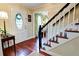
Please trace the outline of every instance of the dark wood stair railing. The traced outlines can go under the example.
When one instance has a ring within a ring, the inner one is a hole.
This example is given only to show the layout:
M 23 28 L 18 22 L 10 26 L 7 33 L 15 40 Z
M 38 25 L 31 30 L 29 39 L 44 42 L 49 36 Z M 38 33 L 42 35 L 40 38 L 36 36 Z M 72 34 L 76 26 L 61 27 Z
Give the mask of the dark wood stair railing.
M 61 13 L 65 8 L 69 6 L 70 3 L 67 3 L 64 7 L 60 9 L 60 12 L 59 10 L 57 14 L 56 14 L 44 25 L 43 26 L 41 29 L 42 29 L 47 25 L 58 15 L 60 14 L 58 13 Z
M 55 17 L 59 15 L 59 13 L 61 13 L 64 9 L 68 7 L 70 3 L 67 3 L 64 7 L 59 10 L 61 11 L 57 11 L 59 12 L 53 16 L 46 24 L 41 27 L 41 24 L 39 27 L 38 38 L 39 36 L 39 52 L 41 47 L 42 49 L 42 29 L 46 27 Z M 56 42 L 58 42 L 58 39 L 56 39 Z

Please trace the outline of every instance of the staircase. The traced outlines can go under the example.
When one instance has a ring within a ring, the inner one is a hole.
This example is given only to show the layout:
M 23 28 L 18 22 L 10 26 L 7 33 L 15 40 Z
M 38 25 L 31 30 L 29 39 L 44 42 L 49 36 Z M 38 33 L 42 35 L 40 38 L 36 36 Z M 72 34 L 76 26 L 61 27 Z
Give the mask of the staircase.
M 70 41 L 75 39 L 75 38 L 79 37 L 79 28 L 77 28 L 77 30 L 73 28 L 75 27 L 79 27 L 79 25 L 75 25 L 75 23 L 73 23 L 73 26 L 68 25 L 70 26 L 67 28 L 69 29 L 69 27 L 73 27 L 72 28 L 72 30 L 68 30 L 67 30 L 67 29 L 63 31 L 65 32 L 64 35 L 61 35 L 61 32 L 59 35 L 55 36 L 56 37 L 49 40 L 50 43 L 47 43 L 45 42 L 43 40 L 44 43 L 42 46 L 43 47 L 43 51 L 46 50 L 45 52 L 48 53 L 48 50 L 50 53 L 50 50 L 60 46 Z M 46 39 L 44 38 L 41 39 L 44 40 Z M 47 44 L 46 46 L 45 43 Z M 63 33 L 63 32 L 62 31 L 62 33 Z M 66 33 L 67 34 L 65 34 L 65 33 Z M 56 41 L 56 39 L 57 39 L 57 40 Z M 41 48 L 41 50 L 42 50 L 42 49 Z
M 50 50 L 58 47 L 70 41 L 75 39 L 75 38 L 79 37 L 79 22 L 75 21 L 65 26 L 63 30 L 60 32 L 59 30 L 59 33 L 58 33 L 51 38 L 52 39 L 47 39 L 45 36 L 43 39 L 41 33 L 43 28 L 47 26 L 56 16 L 66 8 L 70 5 L 69 4 L 68 2 L 56 15 L 52 18 L 43 26 L 41 27 L 40 25 L 39 32 L 39 45 L 40 49 L 39 47 L 40 52 L 44 52 L 48 54 L 48 53 L 51 55 L 58 55 L 60 54 L 56 54 L 52 52 L 52 54 L 48 52 L 50 52 Z M 76 6 L 78 5 L 77 3 Z M 73 6 L 73 8 L 74 8 L 74 7 Z M 54 24 L 55 26 L 55 23 Z M 61 29 L 62 29 L 62 28 L 61 27 Z

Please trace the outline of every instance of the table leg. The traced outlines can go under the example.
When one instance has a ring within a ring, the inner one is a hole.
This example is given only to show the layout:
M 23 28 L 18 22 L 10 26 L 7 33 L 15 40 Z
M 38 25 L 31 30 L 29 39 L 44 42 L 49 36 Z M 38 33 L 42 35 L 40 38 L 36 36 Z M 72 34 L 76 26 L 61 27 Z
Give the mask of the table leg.
M 4 45 L 2 41 L 1 44 L 2 42 L 2 46 L 3 56 L 5 56 L 4 51 Z
M 13 41 L 14 45 L 14 49 L 15 55 L 16 57 L 16 51 L 15 40 L 15 36 Z
M 9 41 L 7 41 L 8 43 L 8 49 L 9 47 Z

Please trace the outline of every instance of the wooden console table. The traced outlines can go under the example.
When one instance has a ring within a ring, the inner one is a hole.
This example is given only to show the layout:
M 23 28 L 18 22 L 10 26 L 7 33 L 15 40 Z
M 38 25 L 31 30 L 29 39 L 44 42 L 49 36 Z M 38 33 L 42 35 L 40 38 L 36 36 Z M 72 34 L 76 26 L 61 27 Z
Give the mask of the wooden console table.
M 16 53 L 15 40 L 15 36 L 11 35 L 7 35 L 6 37 L 1 35 L 1 42 L 2 46 L 3 56 L 7 56 L 3 53 L 6 53 L 4 51 L 6 48 L 5 49 L 4 47 L 4 43 L 7 42 L 8 47 L 6 47 L 9 48 L 10 46 L 9 45 L 9 41 L 12 40 L 13 40 L 13 47 L 15 54 L 16 57 Z

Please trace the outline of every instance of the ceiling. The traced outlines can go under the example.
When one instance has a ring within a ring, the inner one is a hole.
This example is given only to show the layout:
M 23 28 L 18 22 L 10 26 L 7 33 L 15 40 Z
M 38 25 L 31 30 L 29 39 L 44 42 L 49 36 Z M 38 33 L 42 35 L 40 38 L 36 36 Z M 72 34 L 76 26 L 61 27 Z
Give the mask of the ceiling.
M 46 5 L 46 4 L 50 6 L 61 6 L 66 4 L 64 3 L 21 3 L 21 5 L 26 6 L 31 8 L 35 8 L 41 6 L 42 5 Z
M 21 5 L 31 7 L 35 7 L 34 8 L 39 6 L 45 3 L 24 3 Z

